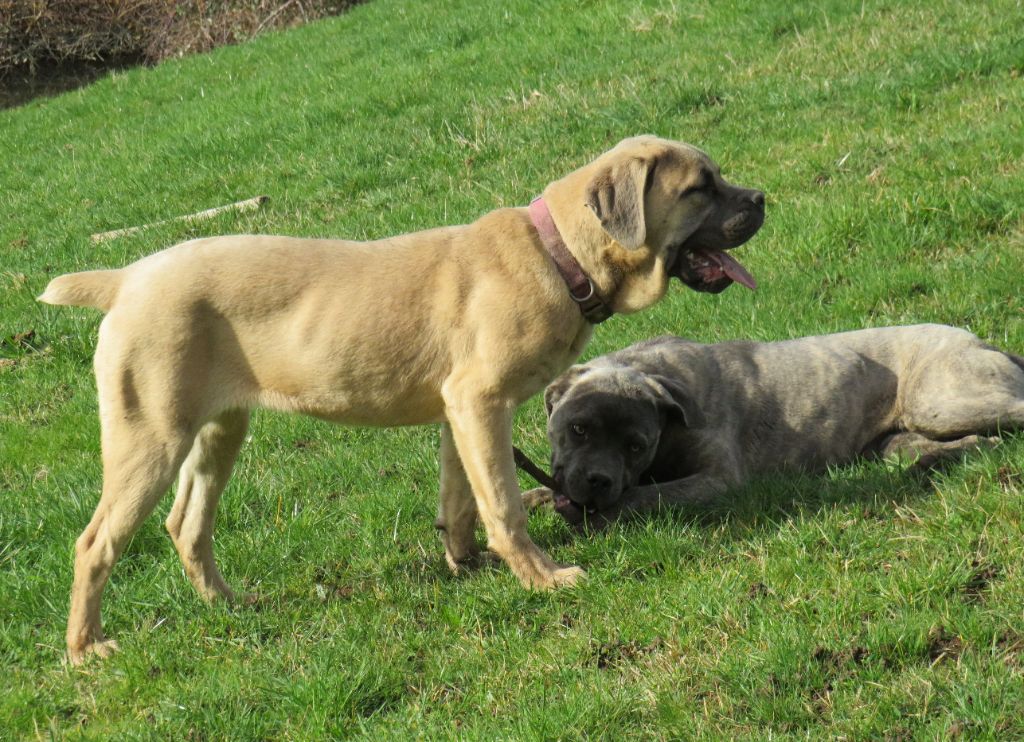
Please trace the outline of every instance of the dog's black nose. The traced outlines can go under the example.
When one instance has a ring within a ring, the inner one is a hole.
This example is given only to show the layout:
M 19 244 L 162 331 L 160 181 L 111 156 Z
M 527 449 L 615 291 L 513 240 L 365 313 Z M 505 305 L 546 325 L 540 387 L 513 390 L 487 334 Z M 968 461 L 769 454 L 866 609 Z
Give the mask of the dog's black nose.
M 600 473 L 590 473 L 587 477 L 587 481 L 592 495 L 597 495 L 604 494 L 610 491 L 612 482 L 610 476 Z
M 760 191 L 753 191 L 750 197 L 751 202 L 756 206 L 763 208 L 765 205 L 765 194 Z

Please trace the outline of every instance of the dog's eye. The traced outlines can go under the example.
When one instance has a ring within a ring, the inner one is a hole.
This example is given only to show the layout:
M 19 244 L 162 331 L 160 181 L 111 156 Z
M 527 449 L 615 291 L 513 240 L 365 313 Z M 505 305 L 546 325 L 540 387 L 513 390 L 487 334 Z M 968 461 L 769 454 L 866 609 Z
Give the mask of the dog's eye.
M 629 444 L 629 451 L 634 454 L 638 454 L 645 450 L 647 446 L 642 442 L 638 441 L 634 441 Z
M 573 424 L 571 427 L 572 432 L 576 435 L 581 437 L 586 435 L 586 429 L 583 425 L 579 424 Z
M 690 196 L 702 194 L 705 195 L 709 194 L 713 188 L 713 184 L 709 181 L 685 188 L 680 194 L 679 198 L 682 199 Z
M 714 189 L 714 178 L 709 171 L 703 171 L 698 181 L 683 190 L 680 194 L 679 198 L 684 198 L 688 196 L 700 193 L 708 194 Z

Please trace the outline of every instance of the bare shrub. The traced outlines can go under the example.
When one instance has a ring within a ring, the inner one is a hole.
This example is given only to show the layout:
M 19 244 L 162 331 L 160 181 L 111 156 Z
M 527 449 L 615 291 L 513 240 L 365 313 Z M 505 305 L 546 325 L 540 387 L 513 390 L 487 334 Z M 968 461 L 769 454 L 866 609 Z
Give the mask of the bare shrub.
M 244 41 L 267 29 L 292 26 L 339 13 L 360 0 L 0 0 L 0 75 L 21 68 L 32 72 L 40 65 L 50 63 L 87 62 L 129 58 L 153 64 L 167 57 L 205 51 L 223 45 Z

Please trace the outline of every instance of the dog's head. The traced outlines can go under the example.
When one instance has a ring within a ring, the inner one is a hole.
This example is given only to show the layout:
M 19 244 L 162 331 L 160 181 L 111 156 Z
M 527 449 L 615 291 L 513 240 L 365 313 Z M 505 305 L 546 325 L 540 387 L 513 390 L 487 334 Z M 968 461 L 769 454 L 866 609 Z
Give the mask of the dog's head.
M 702 414 L 674 380 L 643 373 L 633 368 L 592 363 L 572 367 L 550 385 L 545 392 L 545 404 L 548 414 L 548 434 L 552 449 L 552 474 L 562 494 L 576 507 L 590 511 L 606 510 L 617 503 L 625 490 L 638 484 L 642 474 L 650 468 L 657 452 L 663 429 L 670 418 L 686 426 L 700 426 L 703 421 Z
M 691 146 L 650 136 L 628 138 L 587 166 L 548 187 L 545 196 L 567 243 L 575 249 L 596 284 L 615 287 L 607 300 L 618 313 L 640 310 L 663 296 L 670 276 L 676 276 L 693 290 L 719 292 L 736 280 L 752 289 L 756 285 L 748 272 L 725 251 L 743 244 L 753 236 L 764 222 L 765 198 L 761 191 L 734 186 L 722 178 L 719 167 L 703 152 Z M 583 201 L 586 210 L 579 210 L 579 198 Z

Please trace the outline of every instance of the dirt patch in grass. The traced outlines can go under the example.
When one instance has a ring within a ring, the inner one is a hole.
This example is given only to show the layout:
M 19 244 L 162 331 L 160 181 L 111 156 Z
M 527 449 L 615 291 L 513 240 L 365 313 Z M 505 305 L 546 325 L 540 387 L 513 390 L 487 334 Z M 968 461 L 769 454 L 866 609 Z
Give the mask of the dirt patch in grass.
M 995 646 L 998 654 L 1006 664 L 1018 670 L 1024 670 L 1024 635 L 1013 629 L 1006 629 L 997 637 Z
M 814 660 L 820 664 L 824 672 L 833 675 L 844 674 L 851 665 L 859 666 L 869 657 L 869 651 L 866 647 L 854 646 L 838 650 L 831 650 L 824 647 L 817 647 L 813 656 Z
M 53 95 L 83 86 L 111 72 L 142 64 L 154 64 L 167 58 L 208 51 L 217 47 L 244 42 L 267 30 L 291 27 L 340 13 L 363 0 L 141 0 L 10 0 L 0 3 L 0 109 L 18 106 L 38 96 Z
M 982 602 L 991 582 L 999 576 L 999 569 L 993 565 L 974 560 L 972 564 L 972 573 L 961 590 L 965 600 L 969 602 Z
M 1024 484 L 1024 473 L 1016 470 L 1007 465 L 999 467 L 997 474 L 997 480 L 1001 488 L 1007 492 L 1020 490 Z
M 663 646 L 664 642 L 659 636 L 648 643 L 643 644 L 635 640 L 622 641 L 616 640 L 602 643 L 596 647 L 592 655 L 592 661 L 599 670 L 613 670 L 635 662 L 653 653 Z
M 946 630 L 944 626 L 938 625 L 931 628 L 928 633 L 926 648 L 928 658 L 933 664 L 947 658 L 956 661 L 963 654 L 965 647 L 965 643 L 961 637 Z

